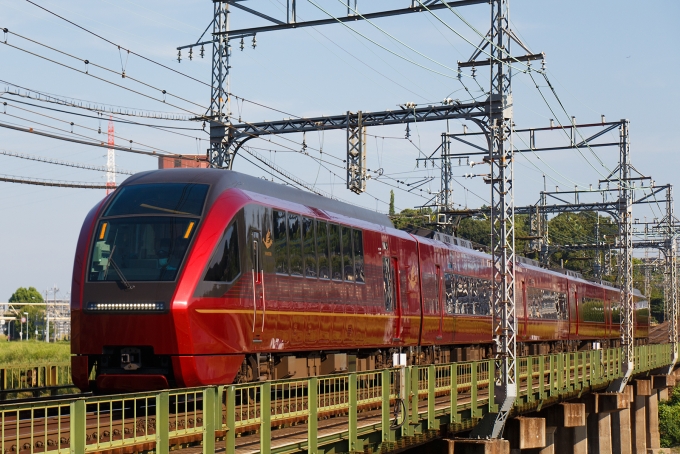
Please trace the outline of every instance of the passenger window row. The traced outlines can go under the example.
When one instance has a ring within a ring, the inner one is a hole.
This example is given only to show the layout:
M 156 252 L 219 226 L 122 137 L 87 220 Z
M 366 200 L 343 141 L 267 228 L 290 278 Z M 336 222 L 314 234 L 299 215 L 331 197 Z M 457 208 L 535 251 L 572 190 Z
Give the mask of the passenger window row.
M 362 283 L 365 281 L 364 270 L 363 231 L 283 211 L 274 210 L 273 217 L 274 228 L 273 235 L 276 272 L 280 274 Z

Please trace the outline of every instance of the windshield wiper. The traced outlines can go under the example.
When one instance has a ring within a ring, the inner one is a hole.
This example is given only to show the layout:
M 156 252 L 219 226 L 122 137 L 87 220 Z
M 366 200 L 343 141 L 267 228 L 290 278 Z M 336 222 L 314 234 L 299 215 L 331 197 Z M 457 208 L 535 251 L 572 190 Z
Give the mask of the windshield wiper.
M 125 277 L 123 273 L 119 267 L 116 263 L 113 258 L 116 246 L 114 245 L 109 256 L 108 262 L 106 267 L 104 271 L 104 279 L 105 281 L 108 274 L 109 263 L 114 269 L 117 273 L 121 281 L 125 287 L 129 290 L 133 289 L 134 287 Z

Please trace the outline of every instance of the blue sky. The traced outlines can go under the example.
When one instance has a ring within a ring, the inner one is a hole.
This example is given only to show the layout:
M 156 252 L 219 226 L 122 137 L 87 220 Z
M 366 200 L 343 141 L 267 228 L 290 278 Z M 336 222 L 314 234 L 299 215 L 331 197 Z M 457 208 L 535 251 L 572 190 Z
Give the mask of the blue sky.
M 548 103 L 543 100 L 530 77 L 521 73 L 512 78 L 517 128 L 548 126 L 551 117 L 565 123 L 571 115 L 580 123 L 598 122 L 603 113 L 608 120 L 630 118 L 633 165 L 659 183 L 677 183 L 674 131 L 680 92 L 677 81 L 679 29 L 675 21 L 680 9 L 678 2 L 588 1 L 556 2 L 513 0 L 510 24 L 533 52 L 545 52 L 548 74 L 567 113 L 535 74 Z M 242 52 L 233 40 L 231 91 L 239 96 L 298 116 L 335 115 L 348 111 L 397 109 L 403 103 L 436 104 L 447 97 L 464 100 L 471 97 L 454 75 L 458 60 L 467 60 L 474 48 L 450 29 L 476 44 L 480 39 L 474 30 L 448 11 L 439 10 L 436 17 L 428 13 L 374 20 L 374 25 L 363 23 L 259 34 L 255 50 L 248 39 Z M 204 112 L 209 100 L 208 87 L 127 54 L 22 0 L 0 0 L 0 28 L 8 28 L 7 43 L 85 71 L 84 59 L 126 74 L 192 103 L 166 97 L 165 105 L 2 44 L 0 51 L 0 90 L 23 88 L 59 96 L 138 110 L 186 114 Z M 384 177 L 368 181 L 368 194 L 357 196 L 344 189 L 345 132 L 341 131 L 271 138 L 273 142 L 250 141 L 256 152 L 309 183 L 346 201 L 386 212 L 390 189 L 394 189 L 398 209 L 424 204 L 439 187 L 438 169 L 416 167 L 415 159 L 436 149 L 446 123 L 410 124 L 410 141 L 405 139 L 405 126 L 369 128 L 367 142 L 369 169 L 383 168 Z M 67 189 L 0 183 L 0 301 L 7 299 L 18 286 L 36 286 L 41 292 L 56 283 L 63 295 L 68 289 L 76 239 L 84 216 L 104 194 L 103 190 Z M 206 0 L 173 1 L 103 0 L 35 0 L 39 4 L 123 46 L 205 82 L 210 82 L 210 58 L 176 61 L 176 47 L 196 41 L 211 19 L 212 3 Z M 617 165 L 617 148 L 578 152 L 569 151 L 517 157 L 515 195 L 518 206 L 536 202 L 545 175 L 549 189 L 592 184 Z M 104 140 L 107 122 L 43 109 L 56 106 L 4 94 L 0 122 L 70 135 L 77 133 Z M 105 150 L 0 128 L 0 150 L 90 165 L 106 165 Z M 206 137 L 199 122 L 161 122 L 195 130 L 174 130 L 183 136 L 145 127 L 117 124 L 118 144 L 129 140 L 173 153 L 205 153 Z M 63 166 L 57 166 L 0 155 L 0 175 L 104 183 L 104 173 Z M 456 178 L 454 197 L 457 204 L 474 208 L 486 202 L 490 189 L 479 179 Z M 340 0 L 298 1 L 300 19 L 327 18 L 320 8 L 339 16 L 343 10 Z M 231 102 L 232 114 L 250 122 L 279 119 L 285 115 L 245 102 Z M 487 4 L 458 9 L 459 14 L 476 30 L 485 33 L 490 19 Z M 154 158 L 118 152 L 116 157 L 119 168 L 137 172 L 158 167 Z M 159 92 L 89 65 L 88 73 L 158 98 Z M 409 0 L 359 0 L 360 12 L 408 6 Z M 280 0 L 248 0 L 249 6 L 282 19 Z M 488 74 L 480 69 L 476 79 L 462 78 L 472 96 L 482 96 L 481 88 L 488 89 Z M 232 28 L 263 24 L 261 20 L 236 10 L 231 17 Z M 233 169 L 258 176 L 266 173 L 238 157 Z M 658 217 L 659 207 L 636 208 L 635 218 Z M 431 177 L 431 182 L 410 193 L 401 181 L 412 182 Z M 74 59 L 18 37 L 13 32 L 80 58 Z M 480 166 L 455 168 L 455 175 L 487 172 Z M 449 130 L 462 133 L 464 122 L 450 121 Z M 566 140 L 555 133 L 539 146 Z M 30 102 L 42 108 L 19 104 L 17 100 Z M 615 131 L 607 138 L 618 140 Z

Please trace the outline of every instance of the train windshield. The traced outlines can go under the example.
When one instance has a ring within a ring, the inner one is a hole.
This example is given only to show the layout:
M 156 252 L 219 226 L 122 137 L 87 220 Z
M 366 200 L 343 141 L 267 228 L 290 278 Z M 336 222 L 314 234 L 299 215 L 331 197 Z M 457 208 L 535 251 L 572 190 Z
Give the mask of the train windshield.
M 106 211 L 103 217 L 130 215 L 187 215 L 200 216 L 209 186 L 205 184 L 181 183 L 157 183 L 126 186 L 120 189 L 115 198 Z
M 95 232 L 95 240 L 89 268 L 89 281 L 118 281 L 127 285 L 127 281 L 174 281 L 198 224 L 198 218 L 159 216 L 145 216 L 143 217 L 128 217 L 104 219 L 100 221 Z

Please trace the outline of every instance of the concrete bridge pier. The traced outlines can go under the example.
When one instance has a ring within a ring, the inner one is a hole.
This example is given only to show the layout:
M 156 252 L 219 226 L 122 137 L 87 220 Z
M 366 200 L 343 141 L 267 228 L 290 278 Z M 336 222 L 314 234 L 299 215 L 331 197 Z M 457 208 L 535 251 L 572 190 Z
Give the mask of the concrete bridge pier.
M 612 412 L 611 417 L 612 439 L 612 449 L 614 453 L 629 454 L 633 454 L 632 441 L 633 437 L 631 419 L 631 413 L 630 404 L 633 400 L 633 386 L 627 385 L 623 393 L 625 397 L 627 404 L 625 408 L 618 411 Z
M 668 388 L 675 386 L 676 375 L 660 375 L 632 381 L 621 393 L 596 393 L 583 396 L 580 402 L 561 403 L 544 409 L 532 417 L 521 416 L 508 420 L 504 435 L 506 440 L 454 439 L 445 441 L 440 452 L 444 454 L 654 454 L 671 452 L 660 447 L 658 411 L 658 402 L 668 398 Z
M 598 393 L 587 396 L 586 400 L 588 447 L 588 453 L 612 454 L 617 451 L 613 451 L 612 432 L 612 412 L 618 412 L 628 407 L 628 403 L 627 396 L 623 393 Z
M 561 403 L 545 410 L 541 414 L 545 413 L 548 425 L 555 427 L 555 454 L 587 454 L 586 406 L 584 403 Z

